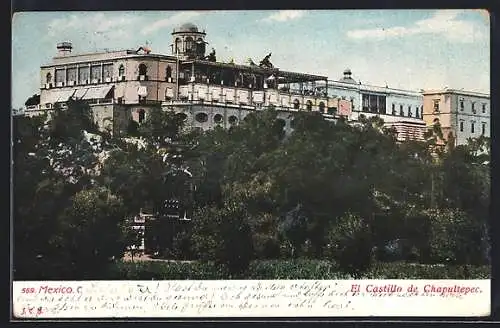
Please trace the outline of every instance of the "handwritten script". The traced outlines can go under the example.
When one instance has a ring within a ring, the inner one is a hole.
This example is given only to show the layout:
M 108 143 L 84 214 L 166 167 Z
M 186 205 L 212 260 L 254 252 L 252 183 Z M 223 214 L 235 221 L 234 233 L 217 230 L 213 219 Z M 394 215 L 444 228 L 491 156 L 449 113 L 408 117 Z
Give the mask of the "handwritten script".
M 185 281 L 49 281 L 45 282 L 17 281 L 13 283 L 13 315 L 17 318 L 89 318 L 192 317 L 286 317 L 299 316 L 303 317 L 348 316 L 481 316 L 490 314 L 490 280 L 355 280 L 351 281 L 305 280 Z

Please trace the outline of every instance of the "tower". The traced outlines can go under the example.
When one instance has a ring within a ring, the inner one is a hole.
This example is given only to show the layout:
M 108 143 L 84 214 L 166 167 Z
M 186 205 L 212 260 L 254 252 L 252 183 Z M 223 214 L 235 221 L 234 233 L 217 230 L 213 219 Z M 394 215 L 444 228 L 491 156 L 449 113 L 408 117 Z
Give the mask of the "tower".
M 206 34 L 204 30 L 200 32 L 194 24 L 190 23 L 186 23 L 173 30 L 172 35 L 173 42 L 172 47 L 172 52 L 174 55 L 177 54 L 183 59 L 203 59 L 205 56 L 206 45 L 205 38 Z

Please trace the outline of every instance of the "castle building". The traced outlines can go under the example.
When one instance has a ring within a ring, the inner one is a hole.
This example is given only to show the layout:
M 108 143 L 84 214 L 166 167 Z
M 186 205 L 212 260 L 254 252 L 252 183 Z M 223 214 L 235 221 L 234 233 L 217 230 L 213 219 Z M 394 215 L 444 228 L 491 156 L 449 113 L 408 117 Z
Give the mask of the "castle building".
M 423 117 L 425 122 L 428 126 L 439 123 L 443 132 L 444 139 L 452 142 L 455 146 L 466 144 L 468 138 L 476 138 L 480 136 L 490 137 L 490 97 L 488 94 L 452 89 L 444 89 L 442 90 L 431 90 L 423 92 L 424 102 L 424 113 Z
M 285 131 L 293 131 L 293 120 L 290 114 L 297 111 L 319 111 L 327 120 L 334 120 L 343 115 L 349 121 L 357 122 L 360 116 L 379 116 L 390 126 L 395 127 L 400 141 L 422 138 L 425 126 L 422 116 L 423 96 L 418 93 L 390 88 L 365 85 L 353 80 L 351 71 L 347 69 L 340 80 L 330 80 L 325 76 L 286 71 L 273 66 L 269 54 L 257 65 L 251 61 L 246 65 L 216 62 L 214 52 L 206 56 L 206 33 L 191 23 L 186 23 L 172 31 L 171 55 L 153 54 L 147 46 L 134 50 L 110 51 L 85 54 L 72 54 L 72 43 L 64 42 L 57 44 L 58 55 L 48 64 L 40 67 L 40 104 L 25 109 L 26 115 L 35 115 L 44 111 L 50 111 L 56 106 L 64 107 L 68 99 L 83 100 L 90 105 L 94 119 L 100 128 L 118 136 L 125 136 L 131 120 L 143 123 L 152 109 L 160 106 L 165 110 L 173 110 L 184 118 L 188 126 L 205 130 L 216 126 L 229 127 L 243 120 L 249 113 L 268 107 L 277 109 L 279 118 L 283 120 Z

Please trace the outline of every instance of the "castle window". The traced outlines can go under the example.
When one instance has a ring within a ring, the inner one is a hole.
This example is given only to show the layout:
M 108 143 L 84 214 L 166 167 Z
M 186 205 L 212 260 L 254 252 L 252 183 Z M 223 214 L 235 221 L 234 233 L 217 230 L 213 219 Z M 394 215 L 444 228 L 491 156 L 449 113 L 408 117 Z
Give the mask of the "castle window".
M 65 70 L 63 69 L 56 69 L 55 73 L 55 77 L 56 83 L 63 83 L 65 80 Z
M 325 109 L 325 104 L 322 100 L 319 104 L 319 111 L 322 113 L 324 113 Z
M 197 122 L 202 123 L 207 122 L 208 118 L 208 115 L 205 113 L 201 112 L 201 113 L 196 114 L 195 118 Z
M 89 66 L 85 66 L 83 67 L 79 67 L 79 82 L 80 84 L 84 84 L 84 83 L 88 82 L 89 78 L 90 70 Z
M 460 99 L 460 110 L 463 111 L 464 109 L 464 100 L 462 99 Z
M 400 111 L 399 115 L 401 116 L 405 116 L 404 115 L 403 105 L 400 105 Z
M 202 40 L 204 39 L 198 38 L 197 43 L 197 49 L 198 53 L 203 55 L 204 54 L 206 50 L 206 46 L 204 41 Z
M 120 76 L 124 76 L 125 72 L 125 69 L 123 64 L 121 65 L 120 65 L 119 69 L 118 73 L 119 71 L 119 76 L 122 77 Z
M 232 115 L 233 116 L 230 116 L 228 120 L 231 125 L 232 125 L 236 124 L 238 120 L 236 116 Z
M 371 94 L 363 94 L 362 97 L 362 110 L 366 112 L 380 113 L 384 114 L 386 111 L 386 97 L 384 96 L 375 95 Z
M 169 66 L 167 66 L 166 71 L 166 78 L 167 80 L 172 77 L 172 68 Z
M 175 53 L 177 53 L 181 52 L 181 40 L 180 38 L 176 38 L 175 43 Z
M 486 132 L 486 123 L 484 122 L 482 122 L 482 134 L 483 136 Z
M 410 104 L 408 107 L 408 117 L 412 117 L 412 109 Z
M 393 102 L 392 107 L 392 115 L 396 115 L 396 112 L 395 105 Z
M 139 116 L 138 114 L 138 119 L 139 123 L 143 123 L 145 119 L 145 111 L 144 109 L 140 109 L 138 112 Z
M 103 67 L 103 78 L 111 78 L 113 74 L 113 64 L 104 64 Z
M 186 52 L 192 51 L 194 47 L 194 43 L 193 38 L 189 37 L 187 37 L 185 41 L 185 48 Z
M 143 63 L 142 62 L 139 66 L 139 75 L 142 76 L 148 75 L 147 74 L 147 66 Z
M 484 102 L 482 105 L 482 112 L 483 114 L 486 113 L 486 105 Z
M 473 120 L 471 123 L 471 133 L 475 133 L 475 123 Z
M 220 124 L 222 122 L 223 118 L 224 117 L 220 114 L 216 114 L 214 117 L 214 122 L 218 124 Z
M 293 104 L 293 108 L 295 109 L 299 109 L 300 107 L 300 103 L 298 99 L 294 99 Z
M 94 83 L 94 81 L 100 82 L 101 78 L 102 78 L 102 74 L 101 65 L 94 65 L 92 66 L 91 67 L 91 72 L 90 70 L 91 75 L 91 79 Z
M 51 83 L 52 81 L 52 76 L 50 72 L 48 74 L 47 72 L 46 79 L 46 83 Z
M 434 110 L 435 112 L 439 112 L 439 105 L 440 99 L 436 99 L 432 102 L 434 102 Z
M 309 111 L 313 110 L 312 109 L 312 102 L 309 100 L 307 100 L 306 105 L 306 109 Z
M 416 118 L 420 118 L 420 114 L 418 106 L 416 108 Z
M 460 121 L 460 132 L 463 132 L 464 130 L 464 121 Z

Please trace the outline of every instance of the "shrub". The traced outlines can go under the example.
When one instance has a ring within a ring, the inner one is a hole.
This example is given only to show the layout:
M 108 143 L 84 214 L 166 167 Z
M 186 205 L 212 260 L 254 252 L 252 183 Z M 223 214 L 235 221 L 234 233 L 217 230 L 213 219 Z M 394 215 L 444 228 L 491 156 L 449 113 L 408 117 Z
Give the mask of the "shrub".
M 372 247 L 370 237 L 370 231 L 368 226 L 363 219 L 356 215 L 348 213 L 338 219 L 331 227 L 328 234 L 328 249 L 327 253 L 336 261 L 340 269 L 345 272 L 357 276 L 362 272 L 366 271 L 370 266 L 372 258 Z
M 477 222 L 465 213 L 459 210 L 454 210 L 446 209 L 444 210 L 430 210 L 426 212 L 429 218 L 430 231 L 429 238 L 429 260 L 434 263 L 443 263 L 447 262 L 461 264 L 484 264 L 483 233 L 483 229 L 481 223 Z
M 261 260 L 251 262 L 247 270 L 236 276 L 228 271 L 225 267 L 212 262 L 166 262 L 162 261 L 140 262 L 118 262 L 113 266 L 106 279 L 119 280 L 191 280 L 240 279 L 273 280 L 278 279 L 352 279 L 351 275 L 342 271 L 331 261 L 317 260 L 296 259 L 291 261 L 273 260 Z M 358 277 L 365 279 L 491 279 L 490 266 L 475 266 L 410 264 L 403 262 L 386 263 L 378 262 L 373 264 L 369 271 L 365 272 Z
M 489 266 L 465 266 L 455 265 L 433 264 L 432 265 L 424 264 L 397 262 L 387 263 L 379 262 L 374 264 L 370 270 L 364 274 L 362 278 L 367 279 L 490 279 L 490 272 L 491 270 Z
M 245 270 L 248 266 L 254 251 L 251 230 L 247 220 L 248 216 L 246 210 L 240 204 L 232 203 L 226 203 L 224 208 L 209 207 L 203 208 L 195 213 L 193 220 L 193 228 L 192 237 L 194 253 L 199 258 L 206 261 L 209 260 L 227 266 L 230 272 L 236 274 Z

